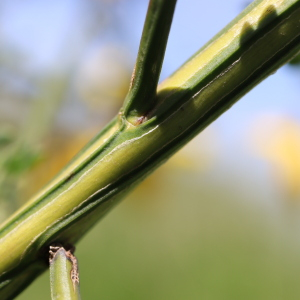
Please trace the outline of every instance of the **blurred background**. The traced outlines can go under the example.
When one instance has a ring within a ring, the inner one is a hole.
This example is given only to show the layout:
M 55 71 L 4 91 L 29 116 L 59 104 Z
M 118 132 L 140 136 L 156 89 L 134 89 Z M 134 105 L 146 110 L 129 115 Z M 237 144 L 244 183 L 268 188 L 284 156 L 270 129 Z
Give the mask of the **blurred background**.
M 294 60 L 254 89 L 151 176 L 84 237 L 78 245 L 76 252 L 79 262 L 82 299 L 135 299 L 139 300 L 178 299 L 300 299 L 300 124 L 299 95 L 300 65 Z M 74 154 L 118 112 L 127 91 L 139 43 L 148 0 L 0 0 L 0 222 L 29 198 L 71 159 Z M 162 81 L 169 75 L 250 3 L 242 0 L 220 1 L 178 0 L 161 77 Z M 49 275 L 47 271 L 16 299 L 50 299 Z

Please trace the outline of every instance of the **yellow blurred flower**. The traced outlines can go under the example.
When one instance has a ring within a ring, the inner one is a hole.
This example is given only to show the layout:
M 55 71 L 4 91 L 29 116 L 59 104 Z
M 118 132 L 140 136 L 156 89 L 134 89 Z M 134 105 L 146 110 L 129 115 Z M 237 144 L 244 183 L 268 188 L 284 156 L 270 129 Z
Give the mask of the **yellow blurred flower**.
M 300 195 L 300 125 L 299 121 L 293 119 L 292 117 L 280 115 L 264 115 L 257 119 L 253 132 L 254 142 L 257 153 L 271 163 L 274 169 L 274 174 L 278 184 L 284 189 L 290 199 L 294 199 Z
M 21 178 L 19 185 L 21 202 L 27 201 L 34 194 L 55 176 L 77 153 L 96 133 L 94 130 L 90 130 L 79 133 L 75 137 L 74 135 L 70 136 L 62 132 L 61 135 L 56 134 L 49 137 L 44 146 L 43 159 L 27 174 Z

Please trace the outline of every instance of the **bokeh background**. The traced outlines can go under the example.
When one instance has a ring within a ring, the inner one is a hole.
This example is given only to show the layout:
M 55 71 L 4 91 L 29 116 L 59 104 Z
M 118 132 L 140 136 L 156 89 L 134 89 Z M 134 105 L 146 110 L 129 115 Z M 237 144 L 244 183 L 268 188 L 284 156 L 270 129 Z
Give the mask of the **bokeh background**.
M 294 61 L 260 84 L 152 175 L 84 237 L 78 245 L 76 252 L 79 261 L 82 299 L 135 299 L 139 300 L 188 299 L 299 299 L 300 295 L 300 109 L 300 67 Z M 0 0 L 0 220 L 2 221 L 41 187 L 96 133 L 116 114 L 126 94 L 137 51 L 148 0 Z M 250 3 L 242 0 L 222 1 L 178 0 L 161 77 L 162 81 Z M 47 271 L 16 299 L 50 299 L 49 275 Z

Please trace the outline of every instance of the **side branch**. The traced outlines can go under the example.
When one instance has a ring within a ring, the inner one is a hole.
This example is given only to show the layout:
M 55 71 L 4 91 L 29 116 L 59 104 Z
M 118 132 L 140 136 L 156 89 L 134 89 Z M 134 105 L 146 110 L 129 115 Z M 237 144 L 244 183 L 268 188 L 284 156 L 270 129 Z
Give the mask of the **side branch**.
M 124 114 L 127 120 L 134 125 L 137 125 L 143 121 L 143 115 L 149 111 L 154 105 L 157 86 L 161 70 L 170 29 L 177 0 L 150 0 L 148 9 L 136 62 L 133 72 L 128 93 L 126 97 L 123 109 Z
M 54 300 L 81 300 L 79 289 L 79 276 L 77 259 L 74 255 L 72 250 L 67 250 L 60 245 L 50 246 L 50 257 L 49 261 L 50 265 L 50 275 L 51 297 Z

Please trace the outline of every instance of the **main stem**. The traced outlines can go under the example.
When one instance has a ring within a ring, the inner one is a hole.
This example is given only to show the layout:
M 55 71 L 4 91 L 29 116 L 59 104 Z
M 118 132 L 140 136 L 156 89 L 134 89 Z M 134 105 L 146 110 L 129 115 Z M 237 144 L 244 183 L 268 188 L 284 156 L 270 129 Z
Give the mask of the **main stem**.
M 148 110 L 140 124 L 134 125 L 121 113 L 92 141 L 71 162 L 52 182 L 33 199 L 9 219 L 0 229 L 0 299 L 8 299 L 17 294 L 47 267 L 46 261 L 48 246 L 56 242 L 64 244 L 74 244 L 108 211 L 118 202 L 120 198 L 204 128 L 229 108 L 244 94 L 294 56 L 300 50 L 300 0 L 270 1 L 256 1 L 175 73 L 158 87 L 158 92 L 152 107 Z

